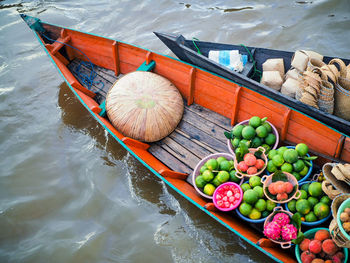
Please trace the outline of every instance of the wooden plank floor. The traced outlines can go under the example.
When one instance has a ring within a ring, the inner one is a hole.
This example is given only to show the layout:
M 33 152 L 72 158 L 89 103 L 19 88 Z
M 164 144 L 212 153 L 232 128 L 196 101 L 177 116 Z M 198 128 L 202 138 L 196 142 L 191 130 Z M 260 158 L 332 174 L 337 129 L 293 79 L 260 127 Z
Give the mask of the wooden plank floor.
M 203 158 L 211 153 L 222 152 L 228 152 L 224 131 L 231 130 L 230 119 L 211 111 L 196 104 L 188 106 L 184 101 L 185 107 L 183 117 L 177 128 L 167 137 L 157 142 L 150 144 L 149 152 L 152 154 L 172 170 L 184 173 L 191 174 L 197 163 Z M 101 104 L 104 100 L 109 89 L 113 84 L 121 75 L 117 78 L 112 70 L 94 66 L 94 69 L 97 75 L 92 86 L 91 90 L 97 93 L 97 102 Z M 80 64 L 80 60 L 74 60 L 67 66 L 84 87 L 88 86 L 78 77 L 82 75 L 89 75 L 91 70 L 85 64 Z M 187 181 L 191 184 L 191 177 L 189 176 Z

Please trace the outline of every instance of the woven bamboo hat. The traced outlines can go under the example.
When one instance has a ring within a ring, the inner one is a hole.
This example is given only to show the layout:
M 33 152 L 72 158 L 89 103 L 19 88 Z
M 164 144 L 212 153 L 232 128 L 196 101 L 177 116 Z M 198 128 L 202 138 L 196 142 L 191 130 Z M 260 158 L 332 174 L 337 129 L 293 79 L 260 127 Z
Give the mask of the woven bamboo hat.
M 176 127 L 182 118 L 184 107 L 183 100 L 177 88 L 168 80 L 161 76 L 151 72 L 135 71 L 124 76 L 115 83 L 110 89 L 106 97 L 106 108 L 107 114 L 114 127 L 124 135 L 131 138 L 146 142 L 152 142 L 160 140 L 171 133 Z

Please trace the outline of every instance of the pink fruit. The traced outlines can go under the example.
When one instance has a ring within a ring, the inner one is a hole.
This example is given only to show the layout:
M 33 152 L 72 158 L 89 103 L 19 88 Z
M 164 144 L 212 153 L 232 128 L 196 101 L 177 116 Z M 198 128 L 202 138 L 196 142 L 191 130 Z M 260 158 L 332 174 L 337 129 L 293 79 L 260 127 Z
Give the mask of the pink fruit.
M 330 236 L 329 231 L 325 229 L 320 229 L 322 230 L 318 230 L 315 234 L 314 239 L 316 239 L 320 241 L 323 241 L 330 238 Z
M 336 253 L 335 256 L 340 257 L 338 258 L 342 259 L 346 256 L 342 253 L 344 252 L 340 252 L 340 251 Z
M 217 194 L 216 197 L 217 200 L 221 200 L 222 198 L 223 197 L 219 194 Z
M 296 238 L 297 236 L 297 232 L 298 232 L 295 226 L 291 224 L 286 224 L 288 225 L 283 226 L 281 230 L 282 238 L 282 239 L 286 241 L 290 241 Z
M 229 202 L 232 202 L 230 203 L 234 202 L 235 198 L 232 196 L 229 197 Z
M 327 254 L 332 256 L 333 255 L 338 251 L 338 247 L 335 244 L 332 239 L 327 239 L 323 241 L 322 246 L 322 250 Z
M 233 195 L 232 191 L 231 190 L 227 191 L 227 194 L 225 194 L 229 197 Z
M 277 222 L 281 227 L 286 225 L 290 223 L 290 218 L 287 214 L 283 213 L 277 213 L 273 218 L 273 220 L 271 221 Z
M 276 200 L 277 199 L 279 201 L 283 201 L 288 199 L 288 197 L 287 193 L 281 193 L 277 194 Z
M 316 239 L 315 239 L 311 241 L 309 245 L 309 248 L 310 252 L 315 253 L 313 254 L 317 254 L 320 253 L 322 249 L 322 245 L 321 241 L 320 241 Z
M 255 165 L 255 167 L 259 170 L 263 168 L 265 164 L 265 162 L 261 159 L 257 159 Z
M 278 240 L 280 237 L 281 233 L 281 229 L 280 224 L 279 226 L 277 222 L 269 222 L 264 228 L 264 235 L 269 238 L 274 240 Z
M 300 244 L 299 246 L 302 251 L 307 251 L 309 249 L 310 239 L 305 238 Z
M 251 168 L 250 166 L 247 170 L 247 174 L 249 175 L 252 175 L 257 173 L 257 168 L 253 166 Z
M 240 193 L 235 193 L 234 197 L 237 199 L 240 199 L 241 196 Z
M 241 161 L 238 165 L 238 169 L 243 172 L 246 172 L 248 169 L 248 165 L 243 161 Z
M 294 187 L 293 188 L 293 184 L 289 182 L 284 182 L 284 188 L 286 193 L 288 194 L 292 192 Z
M 284 184 L 284 182 L 282 181 L 278 181 L 276 182 L 275 183 L 275 190 L 277 194 L 280 194 L 285 193 Z
M 271 183 L 268 187 L 269 192 L 273 195 L 276 195 L 277 193 L 275 188 L 276 184 L 275 183 Z
M 229 197 L 225 196 L 221 199 L 225 202 L 229 199 L 227 198 Z
M 251 153 L 246 153 L 248 154 L 245 154 L 244 158 L 244 162 L 249 166 L 254 166 L 257 160 L 255 156 Z
M 315 260 L 315 255 L 312 253 L 308 251 L 304 251 L 301 255 L 301 259 L 302 263 L 311 263 L 314 258 Z

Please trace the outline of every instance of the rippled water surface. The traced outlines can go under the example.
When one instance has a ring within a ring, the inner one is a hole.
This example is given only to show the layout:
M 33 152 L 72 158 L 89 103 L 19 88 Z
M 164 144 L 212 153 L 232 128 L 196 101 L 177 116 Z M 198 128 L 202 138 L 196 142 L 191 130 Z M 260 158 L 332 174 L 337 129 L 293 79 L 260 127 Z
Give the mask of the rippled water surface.
M 162 183 L 109 136 L 77 101 L 42 49 L 32 33 L 19 17 L 18 12 L 36 16 L 45 21 L 125 41 L 157 51 L 172 55 L 151 31 L 163 31 L 181 33 L 188 37 L 196 37 L 202 40 L 251 45 L 292 51 L 299 48 L 313 49 L 325 55 L 350 57 L 350 5 L 348 0 L 318 1 L 186 1 L 68 1 L 0 1 L 0 208 L 0 262 L 271 262 L 268 258 L 219 224 Z

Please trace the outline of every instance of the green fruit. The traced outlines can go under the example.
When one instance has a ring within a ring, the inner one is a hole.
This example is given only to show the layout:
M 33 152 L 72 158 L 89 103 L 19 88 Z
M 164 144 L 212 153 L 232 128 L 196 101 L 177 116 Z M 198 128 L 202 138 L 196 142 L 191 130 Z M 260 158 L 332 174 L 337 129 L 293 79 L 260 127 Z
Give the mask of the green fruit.
M 266 144 L 265 144 L 260 145 L 264 148 L 265 148 L 266 153 L 268 153 L 271 149 L 271 147 L 270 146 Z
M 195 180 L 196 186 L 199 188 L 203 188 L 207 182 L 206 182 L 202 176 L 197 176 Z
M 253 189 L 258 195 L 259 198 L 263 198 L 264 195 L 263 188 L 262 186 L 255 186 Z
M 216 159 L 220 167 L 221 162 L 226 161 L 228 161 L 225 157 L 221 156 Z
M 256 133 L 255 129 L 251 126 L 247 126 L 243 128 L 242 133 L 242 137 L 247 140 L 249 140 L 253 138 L 254 136 L 255 138 Z
M 262 125 L 266 128 L 268 133 L 271 133 L 272 129 L 271 125 L 267 122 L 264 122 Z
M 262 211 L 261 216 L 263 218 L 265 218 L 270 215 L 270 212 L 266 210 L 264 211 Z
M 240 205 L 239 209 L 240 213 L 245 216 L 247 216 L 251 213 L 252 209 L 252 206 L 249 204 L 244 202 Z
M 313 213 L 315 212 L 310 211 L 312 212 L 310 212 L 306 215 L 305 216 L 305 221 L 308 222 L 313 222 L 317 221 L 317 218 L 315 214 Z
M 330 208 L 329 206 L 325 204 L 320 202 L 315 205 L 313 210 L 318 219 L 322 219 L 328 216 L 330 212 Z
M 266 207 L 267 211 L 272 212 L 275 207 L 276 207 L 276 203 L 272 202 L 274 201 L 268 200 L 266 202 Z
M 296 203 L 296 210 L 303 215 L 305 215 L 309 213 L 311 209 L 311 206 L 309 202 L 305 199 L 299 199 Z
M 254 190 L 250 189 L 248 189 L 248 190 L 244 192 L 243 197 L 243 201 L 247 203 L 252 205 L 256 203 L 258 199 L 258 195 Z
M 303 143 L 298 143 L 300 144 L 297 144 L 295 148 L 298 153 L 299 156 L 304 156 L 308 153 L 308 149 L 309 150 L 307 145 Z
M 230 173 L 230 181 L 237 183 L 238 183 L 242 180 L 236 176 L 236 170 L 231 170 Z
M 260 126 L 256 128 L 256 132 L 257 136 L 261 138 L 265 138 L 268 134 L 267 130 L 264 126 Z
M 206 182 L 210 182 L 212 179 L 213 181 L 214 175 L 210 170 L 207 170 L 203 172 L 202 176 L 203 178 Z
M 252 188 L 254 188 L 256 186 L 262 186 L 261 179 L 259 176 L 252 176 L 251 178 L 250 176 L 249 183 Z
M 278 154 L 277 150 L 273 149 L 269 151 L 268 155 L 268 159 L 271 160 L 272 160 L 273 156 L 277 155 Z
M 254 206 L 257 210 L 261 212 L 266 210 L 266 205 L 267 205 L 265 200 L 263 199 L 259 199 L 255 204 L 255 206 Z
M 218 163 L 216 159 L 209 159 L 205 164 L 210 171 L 215 170 L 218 168 Z
M 250 147 L 251 143 L 252 142 L 245 139 L 242 139 L 241 142 L 247 145 L 248 149 Z
M 241 185 L 241 187 L 243 191 L 244 192 L 252 188 L 251 187 L 248 183 L 247 183 L 245 183 Z
M 231 143 L 234 148 L 240 147 L 239 146 L 240 142 L 240 138 L 234 138 L 236 139 L 231 139 Z
M 234 137 L 237 138 L 241 138 L 242 136 L 242 131 L 244 127 L 243 125 L 237 125 L 231 130 L 233 131 L 231 131 Z
M 312 196 L 309 196 L 311 197 L 307 197 L 309 198 L 307 199 L 313 208 L 318 202 L 319 202 L 317 198 Z
M 293 170 L 293 166 L 289 163 L 284 163 L 281 167 L 281 171 L 291 173 Z
M 229 161 L 225 160 L 224 160 L 220 162 L 219 166 L 219 170 L 222 171 L 228 171 L 226 172 L 230 171 L 231 167 L 231 163 Z
M 332 200 L 327 196 L 323 196 L 320 200 L 320 202 L 325 204 L 329 206 L 330 204 L 331 206 Z
M 308 197 L 308 195 L 306 191 L 304 190 L 300 190 L 301 194 L 299 199 L 307 199 Z
M 296 172 L 292 172 L 292 174 L 297 180 L 298 182 L 301 178 L 300 174 Z
M 227 182 L 229 180 L 230 176 L 228 172 L 226 171 L 220 171 L 217 175 L 217 179 L 222 183 Z
M 219 181 L 217 176 L 210 182 L 216 187 L 219 187 L 217 186 L 221 185 L 221 182 Z
M 283 154 L 283 158 L 286 162 L 290 163 L 294 163 L 298 161 L 298 152 L 296 150 L 292 149 L 288 149 L 286 150 L 285 150 Z
M 276 137 L 273 133 L 269 133 L 265 139 L 266 144 L 271 145 L 269 146 L 273 146 L 274 145 L 276 141 Z
M 249 218 L 253 220 L 257 220 L 261 218 L 261 212 L 255 208 L 254 207 L 249 215 Z
M 309 169 L 306 165 L 305 165 L 304 169 L 298 173 L 302 176 L 304 176 L 308 173 Z
M 261 139 L 258 137 L 254 137 L 251 143 L 251 147 L 254 148 L 256 148 L 262 145 L 262 139 Z
M 310 183 L 305 183 L 307 184 L 303 184 L 300 189 L 305 191 L 308 192 L 309 187 Z
M 269 161 L 267 165 L 267 171 L 271 173 L 275 173 L 273 172 L 277 171 L 277 167 L 274 165 L 272 161 Z
M 294 164 L 293 162 L 293 167 L 294 171 L 299 172 L 300 172 L 304 169 L 305 165 L 305 163 L 301 160 L 297 160 Z
M 289 210 L 293 213 L 297 212 L 296 211 L 296 200 L 292 200 L 288 202 L 287 206 Z
M 253 127 L 254 128 L 256 128 L 261 125 L 261 121 L 260 117 L 256 116 L 252 116 L 254 117 L 251 117 L 249 121 L 249 125 Z
M 315 197 L 319 197 L 323 194 L 322 185 L 320 182 L 314 182 L 309 185 L 308 192 L 311 196 Z
M 200 169 L 200 173 L 202 174 L 206 169 L 207 171 L 207 169 L 206 165 L 203 165 Z
M 278 155 L 279 154 L 283 156 L 283 154 L 287 149 L 288 151 L 288 148 L 284 146 L 282 148 L 281 146 L 278 150 L 277 148 Z
M 215 190 L 216 189 L 214 185 L 210 184 L 206 184 L 204 187 L 203 192 L 207 195 L 212 196 Z
M 284 161 L 283 157 L 282 156 L 278 154 L 279 155 L 275 155 L 272 159 L 272 163 L 275 165 L 273 166 L 280 167 L 283 165 Z

